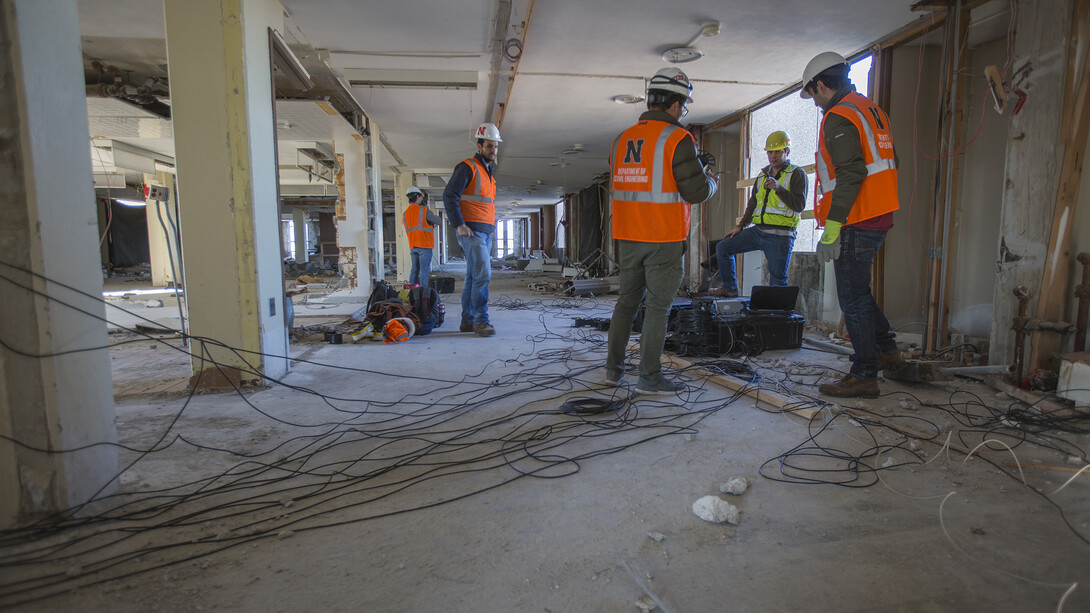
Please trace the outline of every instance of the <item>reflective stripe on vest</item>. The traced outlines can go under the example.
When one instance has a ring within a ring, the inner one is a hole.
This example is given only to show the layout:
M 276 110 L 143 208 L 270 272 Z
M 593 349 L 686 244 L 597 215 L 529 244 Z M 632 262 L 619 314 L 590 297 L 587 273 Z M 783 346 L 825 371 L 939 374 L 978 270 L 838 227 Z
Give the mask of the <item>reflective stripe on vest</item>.
M 829 114 L 837 114 L 851 121 L 859 133 L 867 174 L 845 223 L 849 226 L 899 209 L 896 163 L 888 117 L 884 112 L 866 97 L 853 92 L 831 108 L 823 117 L 819 137 L 819 150 L 815 156 L 817 181 L 815 187 L 815 216 L 819 227 L 823 227 L 829 211 L 836 184 L 835 170 L 825 143 L 824 131 L 825 121 Z
M 775 191 L 766 189 L 763 180 L 758 176 L 757 189 L 755 196 L 757 204 L 760 208 L 755 223 L 796 228 L 801 220 L 801 213 L 794 210 L 784 205 Z M 781 185 L 789 189 L 794 170 L 799 167 L 787 163 L 777 177 Z M 782 180 L 784 176 L 788 177 L 786 186 Z
M 403 215 L 403 223 L 406 229 L 410 248 L 423 248 L 432 249 L 434 246 L 434 227 L 429 224 L 427 220 L 427 207 L 416 204 L 410 204 Z
M 684 241 L 688 235 L 690 220 L 690 206 L 680 195 L 673 174 L 673 159 L 676 148 L 691 135 L 684 129 L 667 122 L 652 120 L 643 120 L 622 133 L 614 142 L 611 154 L 612 232 L 615 239 L 655 243 Z
M 495 225 L 495 207 L 494 203 L 496 188 L 495 179 L 490 175 L 485 167 L 475 158 L 469 158 L 462 161 L 468 165 L 472 172 L 472 178 L 462 193 L 460 201 L 461 212 L 464 220 L 492 225 Z

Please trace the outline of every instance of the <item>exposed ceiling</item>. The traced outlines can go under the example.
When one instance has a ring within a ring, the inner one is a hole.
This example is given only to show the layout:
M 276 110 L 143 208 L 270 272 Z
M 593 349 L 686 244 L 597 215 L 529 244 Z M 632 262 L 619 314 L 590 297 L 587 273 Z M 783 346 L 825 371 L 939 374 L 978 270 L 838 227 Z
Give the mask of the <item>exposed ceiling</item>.
M 322 62 L 352 85 L 349 90 L 384 136 L 392 155 L 383 154 L 384 179 L 390 180 L 400 157 L 402 171 L 426 171 L 439 186 L 455 164 L 475 150 L 469 135 L 479 123 L 491 119 L 500 125 L 503 138 L 498 177 L 500 210 L 554 203 L 565 194 L 589 185 L 595 176 L 608 171 L 608 149 L 613 137 L 636 119 L 644 106 L 613 103 L 612 96 L 644 93 L 647 78 L 666 65 L 662 52 L 693 40 L 705 57 L 682 66 L 694 84 L 693 102 L 684 123 L 709 123 L 798 82 L 806 62 L 821 50 L 855 53 L 883 36 L 922 17 L 910 10 L 912 0 L 781 0 L 772 3 L 747 0 L 491 0 L 402 0 L 398 2 L 367 0 L 282 0 L 288 19 L 284 37 L 305 63 Z M 165 76 L 166 54 L 161 0 L 78 0 L 85 57 L 102 60 L 144 76 Z M 329 118 L 278 105 L 281 143 L 323 141 L 321 122 Z M 361 84 L 365 81 L 396 79 L 447 84 L 448 89 Z M 713 37 L 700 36 L 703 23 L 721 23 L 721 33 Z M 281 146 L 281 166 L 295 163 Z M 582 153 L 563 154 L 581 144 Z M 521 58 L 513 64 L 521 40 Z M 306 127 L 305 139 L 294 131 Z

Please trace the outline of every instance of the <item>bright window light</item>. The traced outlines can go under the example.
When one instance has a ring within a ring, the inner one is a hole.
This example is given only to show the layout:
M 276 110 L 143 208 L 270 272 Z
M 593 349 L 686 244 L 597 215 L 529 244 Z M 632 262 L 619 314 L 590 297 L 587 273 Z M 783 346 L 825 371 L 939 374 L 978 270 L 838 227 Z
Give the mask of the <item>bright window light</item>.
M 140 201 L 124 199 L 114 199 L 115 202 L 124 206 L 133 207 L 146 207 L 146 201 Z

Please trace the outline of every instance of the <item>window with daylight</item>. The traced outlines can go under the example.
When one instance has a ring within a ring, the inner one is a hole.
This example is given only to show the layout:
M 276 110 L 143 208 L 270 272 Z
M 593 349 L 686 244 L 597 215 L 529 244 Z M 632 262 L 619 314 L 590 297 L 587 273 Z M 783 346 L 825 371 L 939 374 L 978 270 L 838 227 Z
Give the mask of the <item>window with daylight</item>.
M 515 220 L 503 220 L 497 222 L 496 242 L 497 246 L 497 257 L 501 259 L 514 252 L 516 243 L 515 236 Z
M 755 177 L 768 162 L 764 147 L 767 136 L 773 131 L 785 130 L 790 138 L 790 160 L 793 165 L 805 166 L 814 164 L 818 146 L 818 132 L 820 128 L 821 112 L 810 99 L 801 99 L 798 89 L 769 104 L 754 110 L 750 115 L 748 153 L 750 161 L 748 177 Z M 821 234 L 815 230 L 816 222 L 813 218 L 801 220 L 793 250 L 799 252 L 814 252 Z M 868 80 L 872 57 L 868 55 L 852 63 L 849 77 L 860 94 L 868 96 Z M 807 211 L 812 211 L 814 200 L 814 173 L 808 173 Z

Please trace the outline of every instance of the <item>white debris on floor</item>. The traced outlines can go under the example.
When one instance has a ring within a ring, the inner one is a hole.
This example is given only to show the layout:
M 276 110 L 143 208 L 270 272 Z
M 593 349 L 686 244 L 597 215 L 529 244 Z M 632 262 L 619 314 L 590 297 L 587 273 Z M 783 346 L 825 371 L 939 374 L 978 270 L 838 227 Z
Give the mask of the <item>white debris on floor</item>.
M 706 496 L 699 499 L 693 503 L 692 507 L 693 513 L 703 520 L 714 523 L 723 523 L 727 522 L 736 525 L 740 522 L 740 512 L 738 508 L 716 496 Z
M 655 603 L 650 597 L 644 596 L 635 601 L 636 607 L 640 609 L 643 613 L 647 613 L 654 610 L 658 607 Z
M 748 490 L 748 480 L 742 476 L 733 476 L 719 486 L 719 489 L 721 493 L 736 495 L 742 495 Z
M 661 542 L 665 539 L 665 535 L 655 532 L 650 532 L 647 536 L 653 540 L 657 542 Z

